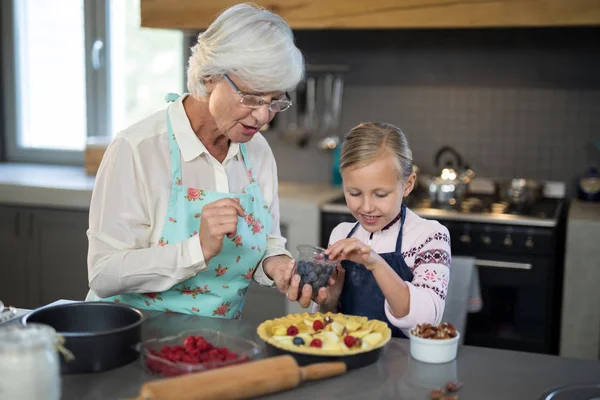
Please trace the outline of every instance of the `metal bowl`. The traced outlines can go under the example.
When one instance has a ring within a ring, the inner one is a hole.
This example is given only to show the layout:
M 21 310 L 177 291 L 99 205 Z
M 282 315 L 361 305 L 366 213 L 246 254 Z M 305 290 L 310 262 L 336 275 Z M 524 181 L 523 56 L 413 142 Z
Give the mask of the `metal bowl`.
M 528 179 L 518 178 L 519 179 L 502 180 L 496 182 L 496 186 L 499 197 L 510 204 L 522 206 L 525 205 L 530 205 L 536 203 L 543 195 L 544 183 L 537 181 Z
M 74 355 L 75 359 L 68 362 L 61 357 L 61 372 L 64 374 L 98 372 L 109 370 L 131 363 L 139 357 L 139 345 L 141 341 L 141 326 L 144 320 L 144 315 L 137 309 L 129 306 L 105 302 L 81 302 L 47 307 L 36 310 L 21 318 L 21 325 L 26 326 L 30 323 L 39 323 L 51 326 L 65 339 L 64 346 Z
M 600 384 L 574 384 L 555 389 L 551 392 L 542 396 L 539 400 L 592 400 L 600 398 Z

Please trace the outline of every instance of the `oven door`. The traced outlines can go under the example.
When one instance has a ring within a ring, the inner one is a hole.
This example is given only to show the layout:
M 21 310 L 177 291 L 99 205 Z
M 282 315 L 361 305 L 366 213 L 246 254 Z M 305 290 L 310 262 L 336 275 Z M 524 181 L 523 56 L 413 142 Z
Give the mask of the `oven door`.
M 484 259 L 482 255 L 476 256 L 476 264 L 479 273 L 481 294 L 483 306 L 480 312 L 468 315 L 465 344 L 471 345 L 550 354 L 556 354 L 558 349 L 553 326 L 553 302 L 551 294 L 552 289 L 549 285 L 552 262 L 547 257 L 535 256 L 498 255 L 494 257 L 487 254 Z

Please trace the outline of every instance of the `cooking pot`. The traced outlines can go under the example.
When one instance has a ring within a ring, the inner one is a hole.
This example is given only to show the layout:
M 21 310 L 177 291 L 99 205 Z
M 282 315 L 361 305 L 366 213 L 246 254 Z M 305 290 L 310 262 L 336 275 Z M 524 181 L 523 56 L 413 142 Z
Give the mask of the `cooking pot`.
M 459 204 L 465 196 L 467 192 L 469 182 L 474 178 L 475 174 L 472 170 L 464 166 L 462 158 L 456 150 L 448 146 L 444 146 L 435 155 L 435 167 L 440 169 L 442 157 L 449 154 L 453 159 L 446 161 L 446 165 L 441 171 L 440 175 L 432 178 L 429 183 L 428 187 L 429 197 L 433 206 L 454 206 Z
M 143 314 L 135 308 L 129 306 L 105 302 L 80 302 L 46 307 L 34 311 L 21 318 L 21 325 L 26 326 L 30 323 L 39 323 L 51 326 L 65 339 L 64 347 L 74 355 L 75 359 L 67 362 L 61 356 L 61 370 L 63 374 L 98 372 L 109 370 L 131 363 L 139 357 L 139 346 L 141 339 L 141 325 L 145 318 Z
M 536 203 L 543 195 L 544 183 L 537 181 L 528 179 L 518 178 L 519 179 L 502 180 L 496 181 L 496 189 L 500 199 L 513 205 L 522 206 L 527 206 Z

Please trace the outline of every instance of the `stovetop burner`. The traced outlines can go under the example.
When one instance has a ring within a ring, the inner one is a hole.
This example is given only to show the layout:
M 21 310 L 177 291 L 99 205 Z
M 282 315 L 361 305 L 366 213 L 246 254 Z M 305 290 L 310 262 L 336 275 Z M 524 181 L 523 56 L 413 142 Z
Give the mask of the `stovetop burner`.
M 531 205 L 516 205 L 501 201 L 494 195 L 480 194 L 472 194 L 456 205 L 433 205 L 424 191 L 413 193 L 403 202 L 412 210 L 421 216 L 442 219 L 462 219 L 472 221 L 512 223 L 532 223 L 538 222 L 539 225 L 553 225 L 558 218 L 564 199 L 558 198 L 543 198 Z M 332 202 L 333 208 L 345 206 L 345 199 L 342 197 Z

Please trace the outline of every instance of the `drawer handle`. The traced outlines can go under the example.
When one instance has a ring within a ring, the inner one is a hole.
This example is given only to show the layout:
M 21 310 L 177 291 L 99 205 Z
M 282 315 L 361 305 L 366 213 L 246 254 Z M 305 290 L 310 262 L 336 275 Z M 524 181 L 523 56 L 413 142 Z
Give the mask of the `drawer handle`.
M 528 270 L 532 270 L 532 263 L 523 263 L 509 262 L 490 260 L 481 259 L 477 259 L 475 263 L 476 267 L 483 267 L 502 268 L 511 269 Z

